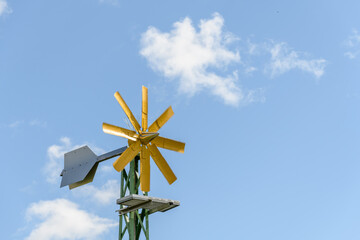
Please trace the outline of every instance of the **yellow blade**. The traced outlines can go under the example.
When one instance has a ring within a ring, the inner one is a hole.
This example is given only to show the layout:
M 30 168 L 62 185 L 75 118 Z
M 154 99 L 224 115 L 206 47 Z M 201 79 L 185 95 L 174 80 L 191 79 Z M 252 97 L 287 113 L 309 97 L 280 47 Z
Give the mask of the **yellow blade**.
M 128 144 L 129 146 L 135 143 L 137 141 L 128 140 Z
M 113 125 L 105 123 L 103 123 L 103 131 L 106 133 L 113 135 L 118 136 L 129 139 L 129 140 L 136 141 L 137 137 L 137 136 L 136 132 Z
M 171 184 L 177 179 L 175 175 L 166 161 L 156 146 L 152 144 L 148 144 L 147 146 L 150 151 L 151 156 L 158 167 L 170 185 Z
M 114 168 L 119 172 L 122 171 L 129 162 L 134 159 L 134 158 L 140 151 L 141 150 L 140 141 L 136 141 L 135 143 L 130 145 L 120 156 L 113 164 Z
M 157 137 L 150 142 L 154 144 L 158 147 L 159 147 L 170 150 L 175 151 L 180 153 L 184 153 L 185 143 L 162 137 L 159 136 Z
M 140 178 L 141 190 L 145 192 L 149 192 L 150 190 L 150 154 L 148 148 L 147 150 L 145 145 L 144 144 L 141 148 L 140 159 L 140 169 L 141 173 L 140 174 Z
M 174 113 L 171 106 L 169 108 L 165 110 L 163 114 L 154 122 L 150 126 L 148 131 L 151 132 L 156 132 L 171 118 L 174 114 Z
M 147 130 L 148 118 L 148 89 L 146 87 L 142 86 L 142 131 L 146 131 Z
M 139 133 L 140 131 L 140 126 L 136 119 L 129 108 L 124 100 L 119 93 L 120 92 L 116 92 L 114 95 L 117 100 L 121 106 L 127 116 L 137 132 Z

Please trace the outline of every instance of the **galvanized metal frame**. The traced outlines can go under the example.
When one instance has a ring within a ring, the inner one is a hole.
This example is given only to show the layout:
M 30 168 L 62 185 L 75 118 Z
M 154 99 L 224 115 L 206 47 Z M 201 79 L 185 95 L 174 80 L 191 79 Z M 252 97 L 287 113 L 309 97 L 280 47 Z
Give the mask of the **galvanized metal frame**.
M 138 209 L 125 214 L 119 216 L 119 240 L 125 239 L 126 231 L 128 234 L 129 240 L 139 240 L 142 231 L 147 240 L 149 240 L 149 210 L 145 209 Z M 130 162 L 130 166 L 128 172 L 124 169 L 121 173 L 120 190 L 120 198 L 125 197 L 126 193 L 133 194 L 139 194 L 140 179 L 139 166 L 139 161 L 141 157 L 137 156 Z M 147 192 L 143 192 L 144 197 L 148 195 Z M 120 205 L 120 209 L 124 206 Z

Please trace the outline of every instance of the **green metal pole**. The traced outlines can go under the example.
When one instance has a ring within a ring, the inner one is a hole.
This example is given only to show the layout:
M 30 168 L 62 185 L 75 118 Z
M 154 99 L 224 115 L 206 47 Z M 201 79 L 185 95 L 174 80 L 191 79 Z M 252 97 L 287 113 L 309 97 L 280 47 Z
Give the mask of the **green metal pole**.
M 128 214 L 130 215 L 129 219 L 129 226 L 128 230 L 129 234 L 129 240 L 135 240 L 136 234 L 136 229 L 135 214 L 136 213 L 132 212 Z M 130 162 L 129 178 L 130 176 L 130 194 L 134 194 L 136 193 L 135 190 L 136 185 L 135 178 L 135 159 Z
M 123 192 L 124 180 L 124 175 L 123 173 L 124 169 L 121 173 L 120 190 L 120 198 L 122 198 L 124 194 Z M 122 230 L 123 232 L 122 227 L 123 217 L 121 214 L 119 217 L 119 234 L 118 239 L 121 240 L 122 240 Z M 120 205 L 120 210 L 122 207 L 122 205 Z
M 146 236 L 146 240 L 149 240 L 149 210 L 146 209 L 145 212 L 146 229 L 145 236 Z M 143 195 L 148 196 L 148 192 L 144 192 L 146 193 Z
M 133 161 L 134 161 L 134 193 L 137 194 L 138 194 L 138 190 L 140 182 L 140 179 L 136 176 L 139 176 L 139 160 L 140 160 L 139 156 L 136 156 Z M 141 219 L 139 219 L 137 215 L 138 215 L 138 210 L 137 210 L 133 212 L 134 216 L 135 234 L 135 240 L 138 240 L 139 238 L 141 229 L 140 230 L 137 228 L 142 228 L 139 226 L 138 221 L 141 221 Z

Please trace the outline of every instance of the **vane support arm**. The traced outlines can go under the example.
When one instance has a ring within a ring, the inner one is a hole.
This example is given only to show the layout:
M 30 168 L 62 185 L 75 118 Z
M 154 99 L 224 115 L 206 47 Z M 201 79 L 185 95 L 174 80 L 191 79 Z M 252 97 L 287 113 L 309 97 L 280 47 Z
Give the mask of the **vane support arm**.
M 117 149 L 107 153 L 101 155 L 97 157 L 97 162 L 101 162 L 112 158 L 120 155 L 127 149 L 127 146 L 124 146 L 124 147 Z

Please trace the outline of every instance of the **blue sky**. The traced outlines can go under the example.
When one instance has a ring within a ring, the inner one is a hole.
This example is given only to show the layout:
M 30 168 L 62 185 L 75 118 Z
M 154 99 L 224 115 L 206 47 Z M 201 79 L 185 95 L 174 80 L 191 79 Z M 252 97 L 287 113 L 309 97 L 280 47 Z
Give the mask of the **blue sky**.
M 155 120 L 170 104 L 176 115 L 159 131 L 162 136 L 186 142 L 185 154 L 160 150 L 179 179 L 170 187 L 153 162 L 151 166 L 151 196 L 180 200 L 180 207 L 166 213 L 153 214 L 150 218 L 150 235 L 152 239 L 164 239 L 331 240 L 360 238 L 359 120 L 360 86 L 360 18 L 358 12 L 360 5 L 357 1 L 200 1 L 152 1 L 136 2 L 115 0 L 43 1 L 39 0 L 23 1 L 0 0 L 0 141 L 3 167 L 0 176 L 2 190 L 0 239 L 117 239 L 116 201 L 120 175 L 112 167 L 112 160 L 102 163 L 92 184 L 76 189 L 59 188 L 64 153 L 85 144 L 99 154 L 127 145 L 127 140 L 103 133 L 101 128 L 103 121 L 127 128 L 125 115 L 113 95 L 118 90 L 139 120 L 141 112 L 141 85 L 149 87 L 149 122 Z

